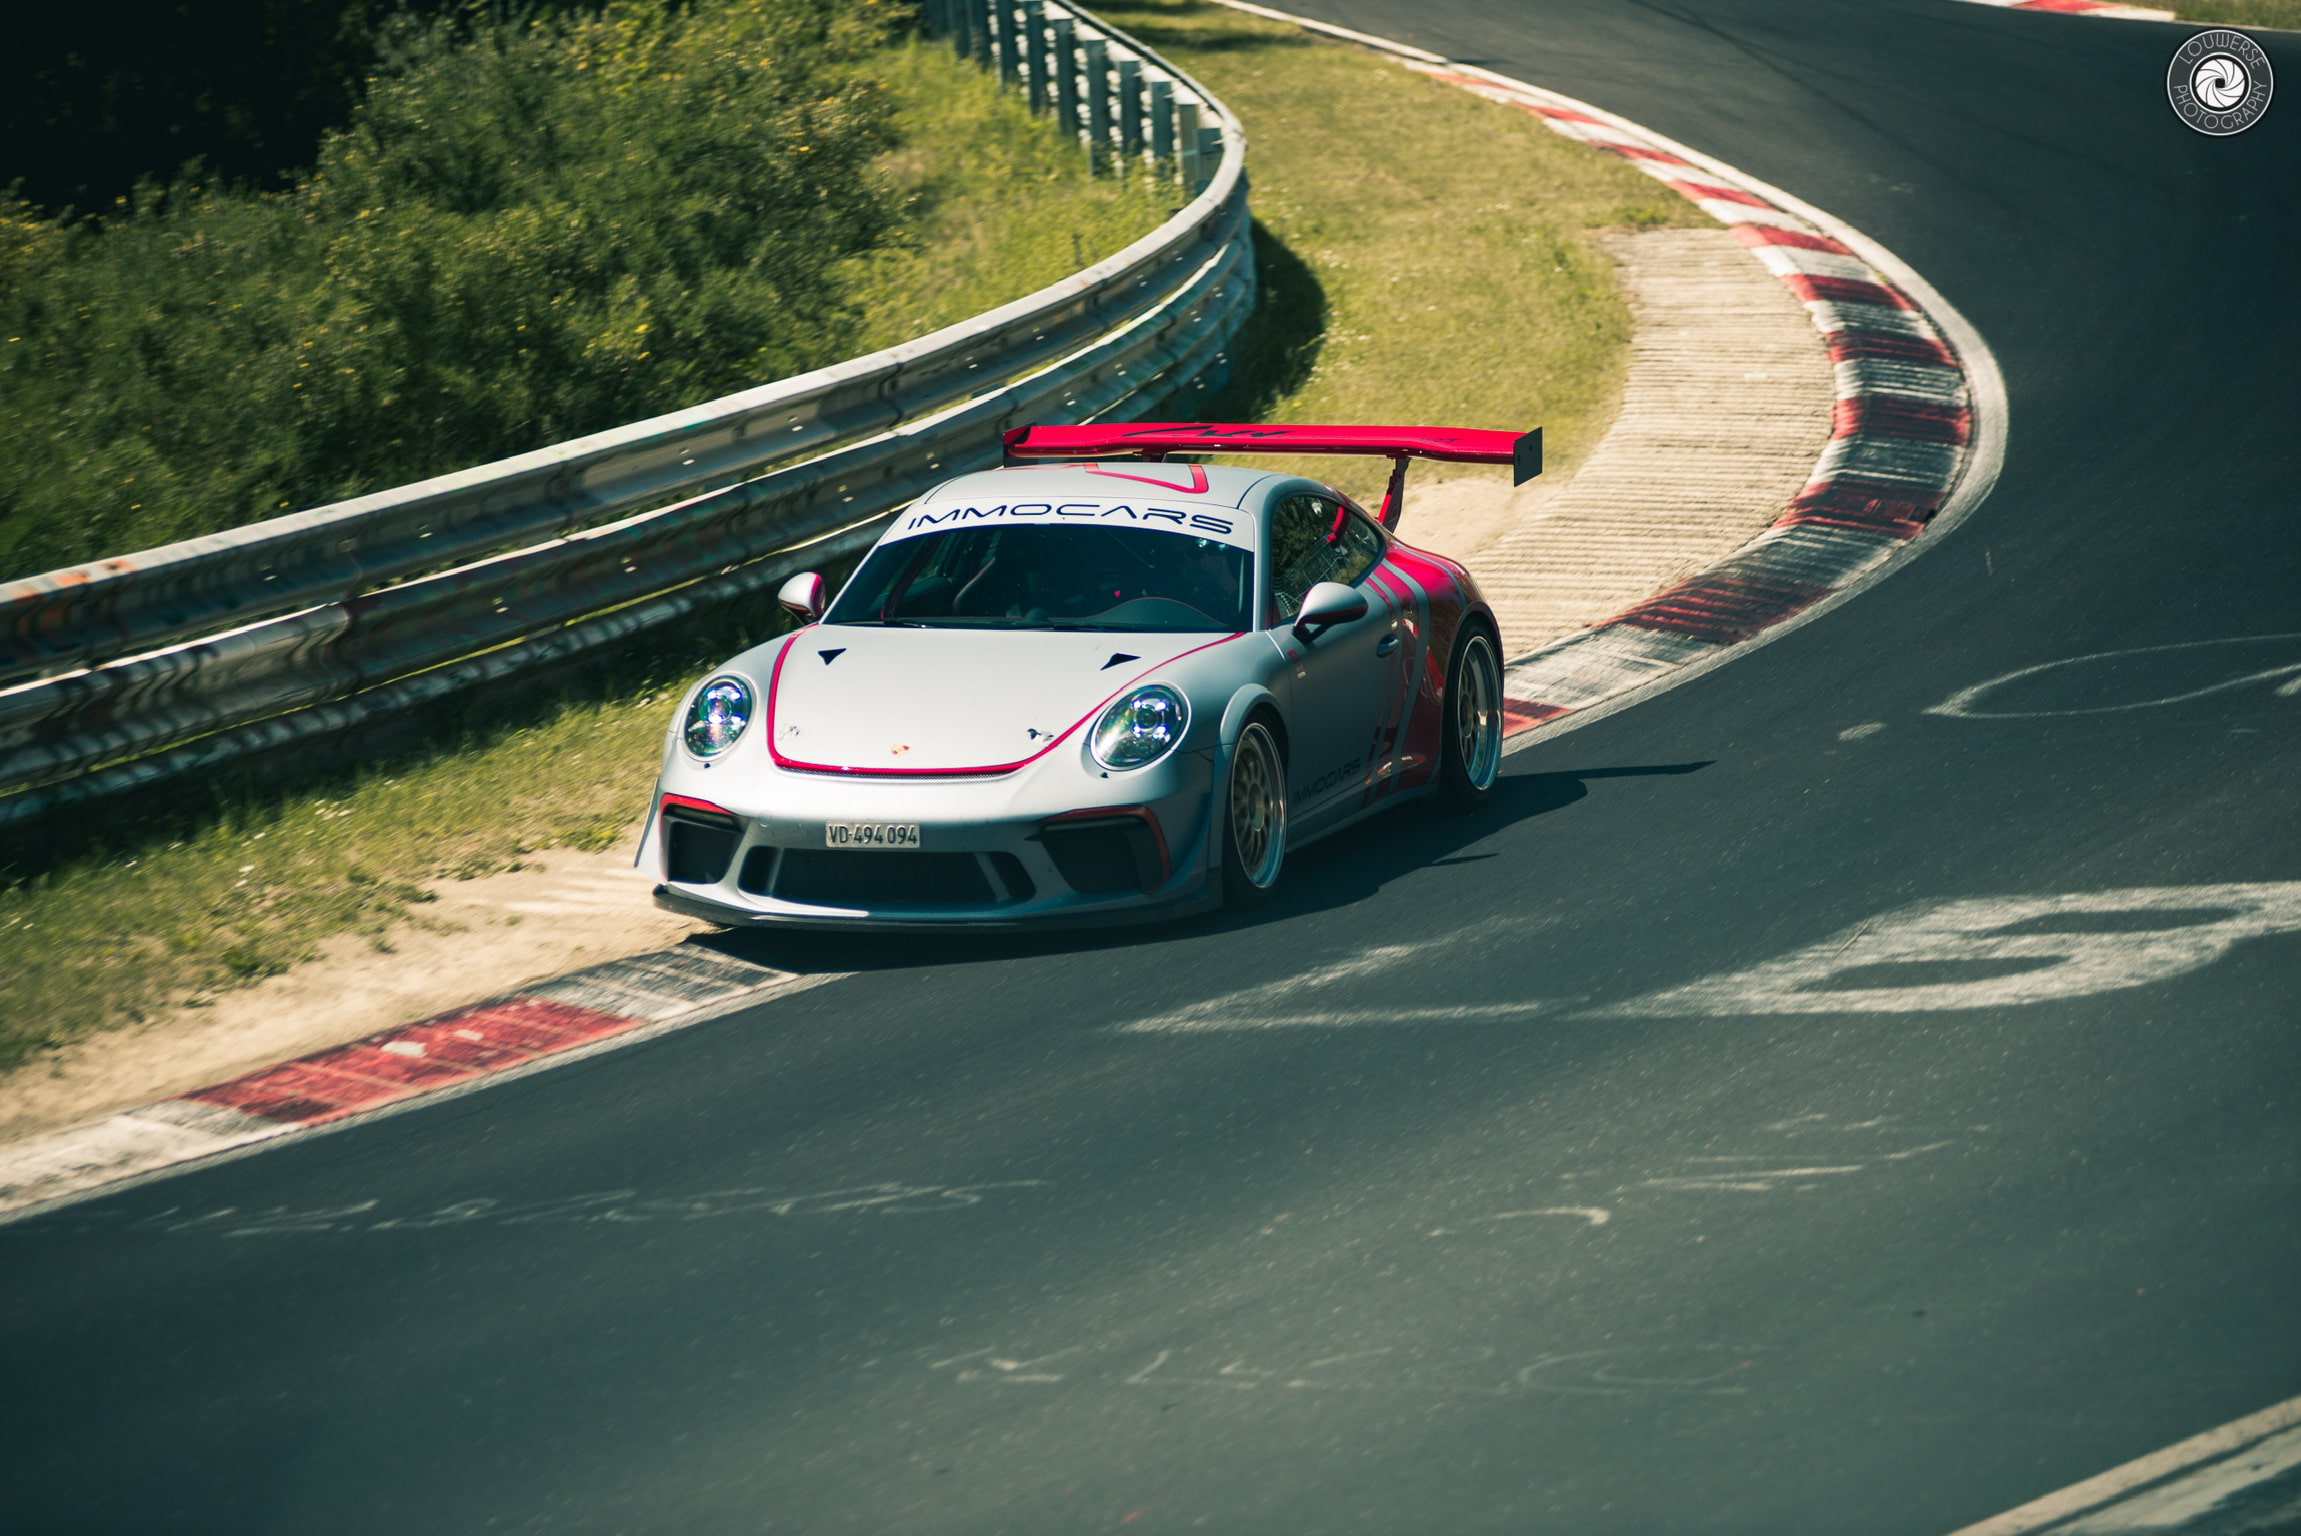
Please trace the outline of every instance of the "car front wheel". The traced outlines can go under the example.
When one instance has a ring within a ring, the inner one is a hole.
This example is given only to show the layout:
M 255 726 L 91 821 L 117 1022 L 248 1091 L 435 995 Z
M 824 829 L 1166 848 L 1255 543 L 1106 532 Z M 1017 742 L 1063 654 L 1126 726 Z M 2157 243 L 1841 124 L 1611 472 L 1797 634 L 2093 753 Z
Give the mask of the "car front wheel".
M 1248 721 L 1231 753 L 1222 798 L 1223 873 L 1225 902 L 1237 908 L 1266 902 L 1275 887 L 1284 859 L 1287 824 L 1287 807 L 1283 763 L 1268 723 L 1259 719 Z

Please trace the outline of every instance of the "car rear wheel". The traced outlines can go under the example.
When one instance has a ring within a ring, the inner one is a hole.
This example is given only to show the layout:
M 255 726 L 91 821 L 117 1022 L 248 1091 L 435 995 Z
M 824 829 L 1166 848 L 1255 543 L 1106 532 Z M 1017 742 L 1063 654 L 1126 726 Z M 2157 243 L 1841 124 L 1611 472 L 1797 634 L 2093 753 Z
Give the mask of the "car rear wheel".
M 1503 714 L 1500 670 L 1491 636 L 1482 628 L 1468 628 L 1457 645 L 1447 681 L 1441 768 L 1441 797 L 1450 808 L 1465 813 L 1476 811 L 1490 799 L 1501 759 Z
M 1287 807 L 1283 764 L 1269 725 L 1261 719 L 1248 721 L 1231 753 L 1222 800 L 1223 869 L 1225 902 L 1237 908 L 1266 902 L 1275 887 L 1284 861 L 1287 821 Z

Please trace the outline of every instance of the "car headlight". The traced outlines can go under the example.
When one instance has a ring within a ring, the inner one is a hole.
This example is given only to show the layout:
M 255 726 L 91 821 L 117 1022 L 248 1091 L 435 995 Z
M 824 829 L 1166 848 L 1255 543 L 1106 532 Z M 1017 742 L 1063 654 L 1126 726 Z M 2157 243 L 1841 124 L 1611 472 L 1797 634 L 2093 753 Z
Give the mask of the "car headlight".
M 1178 690 L 1159 683 L 1131 690 L 1106 709 L 1095 725 L 1090 738 L 1090 750 L 1095 760 L 1108 769 L 1134 769 L 1153 763 L 1180 744 L 1189 723 L 1189 704 Z
M 750 686 L 739 678 L 722 676 L 711 679 L 696 695 L 689 708 L 683 734 L 687 748 L 699 757 L 713 757 L 733 745 L 746 729 L 753 712 L 753 695 Z

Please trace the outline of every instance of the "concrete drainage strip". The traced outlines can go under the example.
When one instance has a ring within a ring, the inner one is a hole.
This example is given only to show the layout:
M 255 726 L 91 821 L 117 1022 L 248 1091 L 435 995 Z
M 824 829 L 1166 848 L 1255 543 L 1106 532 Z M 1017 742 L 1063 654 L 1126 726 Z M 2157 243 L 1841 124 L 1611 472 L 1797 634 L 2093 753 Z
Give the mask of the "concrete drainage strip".
M 1513 750 L 1587 722 L 1689 678 L 1832 607 L 1943 535 L 1989 492 L 2002 457 L 2007 413 L 1996 363 L 1969 324 L 1889 252 L 1823 212 L 1700 153 L 1573 98 L 1379 39 L 1234 0 L 1220 2 L 1384 51 L 1436 79 L 1531 113 L 1557 132 L 1621 155 L 1699 205 L 1802 307 L 1828 347 L 1832 401 L 1824 419 L 1818 366 L 1779 322 L 1786 305 L 1757 303 L 1718 235 L 1700 231 L 1626 237 L 1615 249 L 1641 323 L 1620 419 L 1573 480 L 1478 560 L 1509 634 L 1554 632 L 1707 558 L 1707 566 L 1511 662 L 1505 688 Z M 259 1147 L 292 1134 L 330 1129 L 600 1052 L 840 978 L 780 972 L 686 945 L 593 966 L 513 995 L 418 1021 L 0 1150 L 0 1222 Z M 1826 429 L 1819 461 L 1800 467 Z

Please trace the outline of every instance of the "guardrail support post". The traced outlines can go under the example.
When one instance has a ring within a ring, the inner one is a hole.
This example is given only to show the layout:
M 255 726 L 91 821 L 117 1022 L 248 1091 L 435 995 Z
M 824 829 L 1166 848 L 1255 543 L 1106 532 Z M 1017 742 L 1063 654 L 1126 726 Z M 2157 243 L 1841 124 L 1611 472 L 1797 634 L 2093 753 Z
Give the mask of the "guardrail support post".
M 1186 191 L 1195 194 L 1204 184 L 1201 167 L 1200 104 L 1194 100 L 1180 100 L 1174 106 L 1174 127 L 1180 180 Z
M 1023 0 L 991 0 L 999 51 L 999 70 L 1002 81 L 1009 85 L 1019 86 L 1025 81 L 1024 62 L 1028 21 Z
M 1143 101 L 1141 61 L 1130 53 L 1122 53 L 1114 64 L 1117 78 L 1116 109 L 1119 131 L 1121 156 L 1130 161 L 1141 153 L 1144 145 L 1144 122 L 1145 106 Z
M 1028 99 L 1032 112 L 1050 111 L 1053 103 L 1047 8 L 1038 0 L 1025 0 L 1020 7 L 1024 32 L 1022 55 L 1028 78 Z
M 1065 135 L 1077 141 L 1080 128 L 1079 58 L 1076 43 L 1076 24 L 1070 15 L 1056 10 L 1050 25 L 1050 65 L 1052 104 L 1058 124 Z
M 1202 125 L 1198 131 L 1200 177 L 1189 186 L 1193 195 L 1202 190 L 1211 180 L 1220 163 L 1223 151 L 1223 137 L 1221 127 Z
M 1083 79 L 1086 93 L 1084 123 L 1089 148 L 1090 170 L 1110 162 L 1113 150 L 1110 140 L 1111 118 L 1111 97 L 1108 41 L 1098 34 L 1083 39 L 1081 46 Z
M 1149 108 L 1148 113 L 1149 142 L 1155 171 L 1166 166 L 1175 154 L 1173 84 L 1171 79 L 1162 75 L 1151 77 L 1148 87 Z

